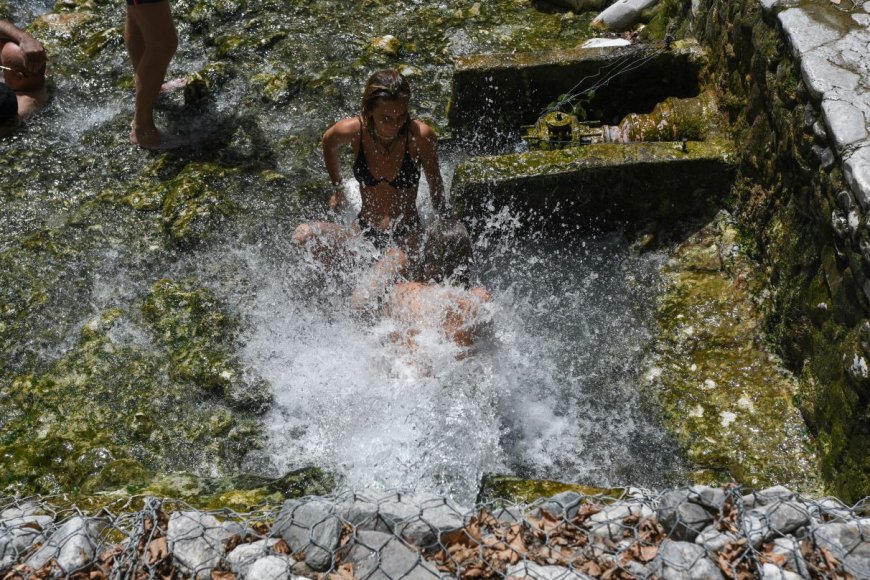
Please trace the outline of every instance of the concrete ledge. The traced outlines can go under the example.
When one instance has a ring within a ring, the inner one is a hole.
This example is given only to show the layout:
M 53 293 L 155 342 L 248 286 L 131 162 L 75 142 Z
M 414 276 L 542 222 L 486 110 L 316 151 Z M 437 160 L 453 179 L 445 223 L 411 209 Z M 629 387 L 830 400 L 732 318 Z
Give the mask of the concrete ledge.
M 734 176 L 733 153 L 730 144 L 719 142 L 688 142 L 684 153 L 681 143 L 598 144 L 555 151 L 536 151 L 502 156 L 473 158 L 458 166 L 453 180 L 452 197 L 459 211 L 468 218 L 508 206 L 517 211 L 535 214 L 547 220 L 584 223 L 593 221 L 603 226 L 629 221 L 652 221 L 664 225 L 713 209 L 729 190 Z
M 498 140 L 498 131 L 519 133 L 520 125 L 533 124 L 545 107 L 560 95 L 586 89 L 601 82 L 587 108 L 602 113 L 601 121 L 613 124 L 630 112 L 649 112 L 655 104 L 670 96 L 689 97 L 698 94 L 698 74 L 703 64 L 703 53 L 695 41 L 680 41 L 670 48 L 635 45 L 622 47 L 584 48 L 546 52 L 505 55 L 476 55 L 457 59 L 454 72 L 452 97 L 449 109 L 449 123 L 461 135 L 478 133 L 482 139 Z
M 776 16 L 788 41 L 794 57 L 800 65 L 801 74 L 811 96 L 821 109 L 827 135 L 842 163 L 848 186 L 865 211 L 870 207 L 870 90 L 870 60 L 867 55 L 870 42 L 870 4 L 848 11 L 839 9 L 831 3 L 808 4 L 782 0 L 762 0 L 761 5 L 767 14 Z

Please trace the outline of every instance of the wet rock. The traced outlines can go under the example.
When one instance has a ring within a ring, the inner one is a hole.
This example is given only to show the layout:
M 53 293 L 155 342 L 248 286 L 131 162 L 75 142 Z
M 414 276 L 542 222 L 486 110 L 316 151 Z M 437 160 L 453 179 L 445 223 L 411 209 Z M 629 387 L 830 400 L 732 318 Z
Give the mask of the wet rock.
M 857 578 L 866 577 L 870 566 L 870 518 L 864 518 L 844 523 L 836 522 L 821 525 L 811 532 L 811 538 L 818 547 L 829 550 L 836 560 L 842 564 L 843 570 L 853 575 Z
M 286 103 L 298 90 L 298 82 L 293 75 L 285 72 L 278 73 L 260 73 L 251 77 L 250 81 L 252 90 L 259 95 L 262 101 L 275 105 Z
M 706 557 L 706 552 L 704 548 L 692 543 L 663 540 L 656 557 L 650 565 L 651 571 L 666 580 L 716 580 L 724 578 L 718 567 Z
M 92 493 L 100 491 L 116 489 L 130 485 L 142 485 L 146 483 L 152 474 L 137 460 L 130 458 L 124 458 L 107 463 L 97 474 L 86 480 L 82 487 L 82 493 Z
M 627 30 L 640 23 L 642 12 L 656 5 L 659 0 L 619 0 L 599 14 L 592 22 L 592 26 L 595 27 L 615 31 L 622 31 Z
M 56 560 L 59 567 L 65 574 L 69 574 L 84 566 L 90 560 L 94 557 L 96 544 L 101 524 L 95 519 L 76 516 L 66 521 L 49 536 L 45 544 L 31 556 L 26 561 L 27 566 L 36 570 L 40 569 L 52 560 Z
M 459 529 L 464 525 L 464 515 L 468 510 L 443 497 L 397 493 L 368 499 L 358 496 L 351 501 L 338 507 L 342 518 L 359 529 L 391 533 L 399 536 L 412 545 L 424 548 L 434 546 L 442 533 Z
M 314 570 L 323 571 L 332 567 L 334 553 L 339 544 L 342 521 L 335 515 L 336 507 L 331 503 L 319 500 L 308 501 L 288 500 L 284 504 L 272 528 L 272 534 L 281 536 L 287 543 L 293 553 L 304 551 L 304 562 Z
M 369 45 L 369 51 L 393 57 L 397 55 L 401 45 L 401 41 L 393 35 L 388 34 L 383 36 L 374 38 Z
M 391 534 L 366 530 L 357 532 L 355 540 L 343 561 L 354 563 L 355 578 L 364 579 L 371 578 L 381 580 L 392 578 L 407 578 L 411 580 L 422 580 L 440 577 L 438 570 L 431 564 L 425 561 L 417 551 L 411 549 L 399 538 Z
M 506 576 L 509 578 L 541 580 L 591 580 L 591 577 L 573 570 L 560 566 L 548 565 L 541 565 L 534 562 L 524 561 L 507 567 Z
M 218 566 L 224 552 L 224 547 L 231 534 L 221 526 L 220 522 L 212 515 L 196 511 L 182 511 L 173 513 L 170 517 L 167 533 L 167 538 L 169 549 L 174 561 L 183 569 L 201 579 L 209 577 L 212 570 Z

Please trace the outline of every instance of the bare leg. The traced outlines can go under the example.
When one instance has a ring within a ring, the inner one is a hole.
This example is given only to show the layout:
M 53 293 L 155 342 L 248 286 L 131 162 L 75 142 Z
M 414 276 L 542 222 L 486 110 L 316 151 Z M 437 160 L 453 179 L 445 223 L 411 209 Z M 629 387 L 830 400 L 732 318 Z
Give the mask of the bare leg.
M 153 112 L 169 63 L 177 48 L 177 35 L 172 18 L 168 0 L 154 3 L 127 6 L 127 17 L 125 38 L 134 68 L 136 85 L 136 97 L 134 117 L 130 139 L 133 143 L 146 148 L 160 148 L 164 139 L 154 122 Z

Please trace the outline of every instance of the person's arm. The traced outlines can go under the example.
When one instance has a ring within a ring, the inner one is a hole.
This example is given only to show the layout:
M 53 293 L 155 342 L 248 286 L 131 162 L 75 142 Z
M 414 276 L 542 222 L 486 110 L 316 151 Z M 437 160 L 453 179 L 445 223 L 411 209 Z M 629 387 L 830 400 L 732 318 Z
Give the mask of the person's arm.
M 44 48 L 42 44 L 27 32 L 4 20 L 0 20 L 0 43 L 11 41 L 18 45 L 24 54 L 25 66 L 28 72 L 35 73 L 41 71 L 44 67 L 46 60 L 46 56 Z
M 418 158 L 420 159 L 429 187 L 431 200 L 434 210 L 439 214 L 445 213 L 446 209 L 444 187 L 437 152 L 437 134 L 430 126 L 418 121 L 418 126 L 420 130 L 420 138 L 416 140 Z
M 344 196 L 341 175 L 339 153 L 341 147 L 352 142 L 359 129 L 359 121 L 355 118 L 348 118 L 340 121 L 331 126 L 324 134 L 322 138 L 322 150 L 325 164 L 333 189 L 329 201 L 330 208 L 337 211 L 344 202 Z

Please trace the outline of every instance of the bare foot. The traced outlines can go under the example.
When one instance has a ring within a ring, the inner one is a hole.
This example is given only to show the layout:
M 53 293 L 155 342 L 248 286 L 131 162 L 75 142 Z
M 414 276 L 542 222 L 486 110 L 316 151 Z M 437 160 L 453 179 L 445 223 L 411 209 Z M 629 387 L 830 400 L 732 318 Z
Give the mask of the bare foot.
M 185 88 L 187 84 L 187 78 L 177 78 L 164 82 L 161 86 L 160 93 L 169 93 Z
M 154 129 L 137 133 L 135 130 L 131 130 L 129 137 L 131 143 L 141 148 L 156 151 L 164 151 L 178 148 L 186 145 L 184 139 L 178 136 L 168 136 L 163 134 L 158 130 Z

